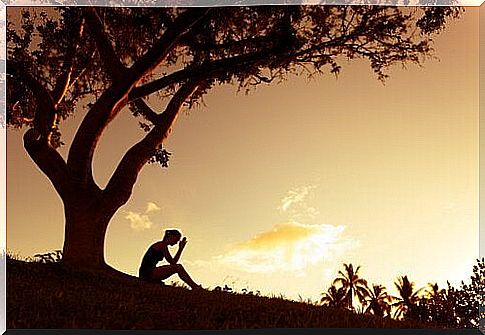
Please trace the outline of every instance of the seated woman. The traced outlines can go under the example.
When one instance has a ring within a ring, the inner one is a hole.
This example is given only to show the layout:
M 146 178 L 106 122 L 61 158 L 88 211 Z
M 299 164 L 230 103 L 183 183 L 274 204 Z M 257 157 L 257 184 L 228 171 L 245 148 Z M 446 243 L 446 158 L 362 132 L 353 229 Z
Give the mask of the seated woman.
M 193 289 L 199 289 L 202 287 L 195 283 L 181 264 L 178 264 L 181 254 L 187 242 L 186 238 L 181 239 L 182 235 L 178 230 L 166 230 L 162 240 L 151 245 L 146 252 L 142 260 L 139 270 L 139 277 L 144 280 L 150 282 L 159 282 L 177 273 L 180 278 Z M 168 245 L 172 246 L 179 243 L 179 248 L 175 256 L 173 258 L 168 249 Z M 170 265 L 156 266 L 158 262 L 163 260 L 164 257 Z

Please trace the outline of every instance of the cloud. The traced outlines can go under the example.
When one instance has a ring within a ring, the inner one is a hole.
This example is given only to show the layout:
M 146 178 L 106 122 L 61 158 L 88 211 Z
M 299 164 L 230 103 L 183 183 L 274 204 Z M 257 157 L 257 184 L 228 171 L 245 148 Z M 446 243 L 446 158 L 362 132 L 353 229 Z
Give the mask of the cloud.
M 156 204 L 152 202 L 148 202 L 147 204 L 147 208 L 145 212 L 147 214 L 152 212 L 156 212 L 160 211 L 160 207 Z
M 131 228 L 137 231 L 142 231 L 151 228 L 153 224 L 150 218 L 149 219 L 149 214 L 160 211 L 160 207 L 156 204 L 152 202 L 148 202 L 144 213 L 140 213 L 131 211 L 126 211 L 124 218 L 130 221 Z
M 324 224 L 304 224 L 291 222 L 274 226 L 273 229 L 256 235 L 248 241 L 235 245 L 227 254 L 215 257 L 217 261 L 224 265 L 241 271 L 265 273 L 280 271 L 284 272 L 289 271 L 293 272 L 304 271 L 309 267 L 331 259 L 355 246 L 351 240 L 343 236 L 345 226 L 336 226 Z
M 291 272 L 296 275 L 305 275 L 312 267 L 320 266 L 325 262 L 331 262 L 354 247 L 358 246 L 358 242 L 344 236 L 345 226 L 341 225 L 337 226 L 326 224 L 318 224 L 314 221 L 320 213 L 317 209 L 309 205 L 309 201 L 313 199 L 313 194 L 317 186 L 309 184 L 292 189 L 282 198 L 278 211 L 287 217 L 288 223 L 275 225 L 271 230 L 257 234 L 247 241 L 234 245 L 225 255 L 215 256 L 214 260 L 219 264 L 237 270 L 254 273 Z
M 153 223 L 151 221 L 147 215 L 134 212 L 130 211 L 128 211 L 125 217 L 127 219 L 130 221 L 130 225 L 132 229 L 139 231 L 150 229 Z
M 317 209 L 313 207 L 308 205 L 308 201 L 313 197 L 313 191 L 318 186 L 314 185 L 308 185 L 304 186 L 301 186 L 288 191 L 286 196 L 281 200 L 281 204 L 278 208 L 281 214 L 285 215 L 292 221 L 300 222 L 311 221 L 315 219 L 320 213 Z

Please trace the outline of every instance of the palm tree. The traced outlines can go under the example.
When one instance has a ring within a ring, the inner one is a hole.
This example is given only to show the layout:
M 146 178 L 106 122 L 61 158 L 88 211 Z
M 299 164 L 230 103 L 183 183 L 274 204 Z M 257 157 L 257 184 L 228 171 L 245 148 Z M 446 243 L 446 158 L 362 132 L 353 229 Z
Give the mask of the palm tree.
M 416 304 L 420 299 L 419 294 L 422 289 L 414 291 L 415 283 L 410 281 L 407 276 L 400 276 L 395 284 L 397 289 L 399 293 L 399 297 L 393 297 L 393 299 L 397 301 L 391 305 L 396 308 L 396 311 L 394 317 L 398 318 L 402 316 L 406 318 L 415 310 Z
M 344 272 L 339 271 L 339 276 L 335 279 L 333 284 L 340 284 L 345 291 L 345 297 L 346 307 L 350 309 L 354 309 L 353 304 L 353 296 L 356 295 L 360 302 L 364 302 L 367 295 L 367 283 L 365 279 L 359 277 L 358 272 L 361 266 L 358 266 L 354 271 L 353 264 L 343 264 L 345 269 Z
M 321 303 L 324 305 L 332 307 L 340 307 L 338 308 L 344 307 L 344 302 L 345 292 L 343 288 L 342 287 L 338 288 L 334 285 L 331 285 L 326 293 L 322 293 Z
M 392 299 L 385 290 L 385 286 L 373 284 L 372 289 L 368 288 L 368 297 L 366 298 L 366 302 L 367 308 L 365 312 L 367 313 L 371 313 L 375 315 L 380 317 L 384 317 L 385 312 L 389 316 L 391 306 L 390 304 Z
M 428 283 L 428 287 L 426 289 L 426 293 L 429 299 L 430 299 L 436 303 L 443 295 L 445 290 L 443 289 L 440 290 L 438 284 L 436 283 Z
M 423 300 L 427 304 L 428 312 L 428 318 L 433 321 L 450 325 L 453 325 L 456 319 L 454 315 L 454 307 L 456 304 L 454 293 L 455 292 L 451 290 L 441 289 L 440 290 L 437 283 L 428 283 L 428 287 L 426 289 L 426 299 Z M 448 286 L 450 287 L 449 281 Z

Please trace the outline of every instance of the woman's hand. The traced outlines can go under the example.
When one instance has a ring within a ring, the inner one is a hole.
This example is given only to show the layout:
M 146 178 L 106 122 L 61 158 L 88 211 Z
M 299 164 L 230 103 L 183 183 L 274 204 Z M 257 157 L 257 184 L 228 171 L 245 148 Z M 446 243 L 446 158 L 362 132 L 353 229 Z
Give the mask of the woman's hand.
M 187 239 L 188 238 L 184 237 L 179 241 L 179 248 L 183 249 L 187 243 Z

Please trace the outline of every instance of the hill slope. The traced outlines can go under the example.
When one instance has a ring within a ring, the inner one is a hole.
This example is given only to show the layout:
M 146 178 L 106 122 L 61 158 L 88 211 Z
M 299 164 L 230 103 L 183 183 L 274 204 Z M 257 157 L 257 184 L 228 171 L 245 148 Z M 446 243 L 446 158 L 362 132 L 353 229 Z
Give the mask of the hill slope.
M 424 328 L 424 324 L 405 323 L 393 320 L 376 318 L 372 316 L 356 315 L 347 311 L 293 302 L 282 299 L 209 291 L 191 291 L 183 288 L 146 284 L 136 279 L 111 279 L 98 274 L 83 272 L 65 268 L 58 263 L 44 264 L 7 259 L 7 328 L 33 328 L 56 329 L 68 328 L 113 329 L 203 329 L 254 328 L 326 328 Z

